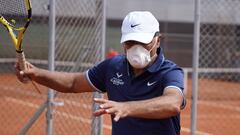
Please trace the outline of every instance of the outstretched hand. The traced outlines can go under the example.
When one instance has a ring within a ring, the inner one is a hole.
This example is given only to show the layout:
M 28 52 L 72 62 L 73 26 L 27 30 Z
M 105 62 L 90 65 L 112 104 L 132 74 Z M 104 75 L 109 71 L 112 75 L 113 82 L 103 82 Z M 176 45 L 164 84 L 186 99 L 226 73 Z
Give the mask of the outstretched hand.
M 129 109 L 128 104 L 127 102 L 117 102 L 101 98 L 94 98 L 94 100 L 95 102 L 100 104 L 100 108 L 96 111 L 94 112 L 94 116 L 100 116 L 104 114 L 109 114 L 114 116 L 114 121 L 116 121 L 116 122 L 121 118 L 123 118 L 127 116 L 129 112 L 130 107 Z

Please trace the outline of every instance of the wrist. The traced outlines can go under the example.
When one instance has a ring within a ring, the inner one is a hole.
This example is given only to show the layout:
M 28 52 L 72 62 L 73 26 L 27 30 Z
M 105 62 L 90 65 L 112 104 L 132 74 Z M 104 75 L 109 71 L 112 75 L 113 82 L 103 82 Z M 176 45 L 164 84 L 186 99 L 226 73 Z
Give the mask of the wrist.
M 41 71 L 42 73 L 41 69 L 35 68 L 36 67 L 29 69 L 29 76 L 32 78 L 37 78 L 41 76 Z
M 126 106 L 125 104 L 126 110 L 126 116 L 132 116 L 134 108 L 134 103 L 132 102 L 126 102 Z

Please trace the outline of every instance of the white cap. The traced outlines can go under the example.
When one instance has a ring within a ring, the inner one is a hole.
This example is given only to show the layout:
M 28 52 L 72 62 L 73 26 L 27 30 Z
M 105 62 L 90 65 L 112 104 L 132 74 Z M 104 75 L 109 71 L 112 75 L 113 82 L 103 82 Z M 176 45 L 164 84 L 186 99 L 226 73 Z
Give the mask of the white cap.
M 159 24 L 157 20 L 153 15 L 153 14 L 147 11 L 133 11 L 135 12 L 130 12 L 124 19 L 122 24 L 122 28 L 121 29 L 122 35 L 120 43 L 124 43 L 126 41 L 132 40 L 147 44 L 151 42 L 156 32 L 160 31 L 159 26 Z

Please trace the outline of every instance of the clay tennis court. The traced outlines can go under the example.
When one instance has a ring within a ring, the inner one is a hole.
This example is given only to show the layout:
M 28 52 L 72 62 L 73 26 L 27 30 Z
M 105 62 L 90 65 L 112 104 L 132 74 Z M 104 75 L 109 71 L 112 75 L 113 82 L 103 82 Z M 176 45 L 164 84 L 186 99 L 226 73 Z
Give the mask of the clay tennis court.
M 240 134 L 240 83 L 228 82 L 209 80 L 199 80 L 199 94 L 197 118 L 197 128 L 196 135 L 235 135 Z M 38 94 L 34 89 L 32 85 L 30 84 L 25 85 L 18 82 L 14 74 L 1 74 L 0 79 L 0 109 L 1 107 L 0 116 L 1 116 L 0 121 L 1 124 L 0 129 L 0 134 L 5 135 L 14 135 L 18 134 L 27 122 L 33 115 L 40 106 L 46 100 L 47 88 L 42 86 L 39 86 L 43 94 Z M 55 101 L 64 102 L 64 106 L 58 106 L 54 108 L 54 134 L 75 135 L 87 135 L 91 134 L 91 120 L 92 116 L 91 114 L 92 94 L 58 94 L 57 98 L 55 98 Z M 181 133 L 183 135 L 190 135 L 191 105 L 191 82 L 189 79 L 188 83 L 187 106 L 183 111 L 181 117 L 182 128 Z M 46 133 L 46 124 L 45 111 L 32 127 L 27 134 L 32 135 L 41 135 Z M 111 124 L 109 116 L 104 116 L 103 133 L 105 135 L 111 135 Z

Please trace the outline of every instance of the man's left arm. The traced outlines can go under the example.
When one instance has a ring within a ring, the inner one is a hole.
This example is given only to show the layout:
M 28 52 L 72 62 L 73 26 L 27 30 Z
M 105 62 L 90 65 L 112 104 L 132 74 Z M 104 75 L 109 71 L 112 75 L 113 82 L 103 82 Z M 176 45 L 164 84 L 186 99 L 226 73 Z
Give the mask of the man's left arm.
M 120 102 L 111 101 L 106 99 L 97 99 L 99 98 L 94 99 L 96 103 L 100 103 L 100 109 L 95 112 L 94 113 L 95 116 L 99 116 L 103 114 L 108 114 L 115 115 L 114 120 L 117 121 L 121 118 L 128 117 L 128 116 L 133 117 L 143 118 L 154 119 L 159 119 L 168 118 L 172 116 L 174 116 L 180 113 L 182 104 L 184 100 L 184 98 L 182 92 L 176 87 L 166 87 L 163 94 L 164 95 L 150 99 L 138 101 Z

